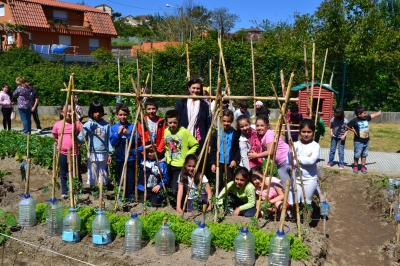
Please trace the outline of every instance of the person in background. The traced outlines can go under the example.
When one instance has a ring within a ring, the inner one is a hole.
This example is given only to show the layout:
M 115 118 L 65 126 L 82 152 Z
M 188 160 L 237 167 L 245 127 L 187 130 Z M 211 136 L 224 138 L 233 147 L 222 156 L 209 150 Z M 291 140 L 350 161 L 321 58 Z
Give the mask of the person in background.
M 345 127 L 349 122 L 344 116 L 344 110 L 340 107 L 334 109 L 334 117 L 329 121 L 331 122 L 330 129 L 331 144 L 330 149 L 329 160 L 326 167 L 333 167 L 333 162 L 335 155 L 337 146 L 338 146 L 339 162 L 339 169 L 344 169 L 344 150 L 346 137 L 348 133 Z
M 82 108 L 79 104 L 78 106 L 78 100 L 79 100 L 77 95 L 74 95 L 75 113 L 76 112 L 79 122 L 80 121 L 81 123 L 83 119 Z
M 248 102 L 245 100 L 241 100 L 239 103 L 239 109 L 234 112 L 234 121 L 237 121 L 237 118 L 242 115 L 245 115 L 249 117 L 250 119 L 250 112 L 248 110 Z
M 31 109 L 32 107 L 30 101 L 30 93 L 31 93 L 30 89 L 28 85 L 23 77 L 16 77 L 16 82 L 18 86 L 15 91 L 14 90 L 13 96 L 17 98 L 18 106 L 20 117 L 22 121 L 23 127 L 23 134 L 30 134 L 31 132 Z
M 34 86 L 33 82 L 28 82 L 28 85 L 30 89 L 30 102 L 32 107 L 31 109 L 31 113 L 35 122 L 37 130 L 40 134 L 42 131 L 42 129 L 40 124 L 40 120 L 38 114 L 38 107 L 39 97 L 38 92 L 34 87 Z
M 264 107 L 263 103 L 261 101 L 257 101 L 256 104 L 256 114 L 255 118 L 256 118 L 260 115 L 263 114 L 268 116 L 266 117 L 269 117 L 270 111 L 268 108 Z M 253 117 L 254 119 L 254 116 Z
M 317 118 L 316 129 L 315 137 L 314 141 L 318 143 L 319 143 L 319 140 L 323 140 L 324 139 L 325 131 L 325 125 L 323 120 L 320 116 L 318 112 L 313 112 L 312 119 L 313 121 L 316 121 Z
M 0 105 L 2 106 L 3 122 L 3 127 L 6 131 L 8 126 L 8 130 L 11 130 L 11 118 L 12 108 L 13 103 L 11 100 L 11 94 L 9 90 L 9 86 L 7 84 L 3 84 L 2 86 L 2 90 L 0 92 Z
M 299 128 L 298 124 L 303 120 L 303 116 L 299 109 L 298 105 L 296 103 L 292 103 L 289 110 L 286 115 L 286 120 L 290 125 L 290 131 L 293 142 L 295 142 L 298 140 L 299 132 Z M 285 142 L 288 143 L 288 134 L 289 133 L 285 132 Z M 288 128 L 284 127 L 283 129 L 285 130 Z

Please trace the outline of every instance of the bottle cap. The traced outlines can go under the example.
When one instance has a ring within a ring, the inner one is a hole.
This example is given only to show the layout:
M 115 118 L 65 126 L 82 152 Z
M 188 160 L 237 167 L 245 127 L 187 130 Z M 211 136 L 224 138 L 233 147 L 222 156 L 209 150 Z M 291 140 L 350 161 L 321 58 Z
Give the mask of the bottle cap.
M 55 198 L 51 198 L 48 200 L 46 200 L 46 202 L 53 203 L 57 202 L 57 199 Z
M 26 194 L 25 194 L 22 196 L 26 199 L 30 198 L 30 194 L 28 193 Z
M 131 218 L 135 219 L 142 214 L 140 213 L 133 213 L 132 215 L 131 213 Z
M 205 223 L 200 222 L 202 221 L 198 221 L 194 220 L 195 223 L 201 228 L 205 228 L 206 224 L 205 226 Z
M 281 235 L 279 236 L 285 235 L 285 234 L 284 230 L 280 231 L 278 227 L 277 234 L 277 235 Z

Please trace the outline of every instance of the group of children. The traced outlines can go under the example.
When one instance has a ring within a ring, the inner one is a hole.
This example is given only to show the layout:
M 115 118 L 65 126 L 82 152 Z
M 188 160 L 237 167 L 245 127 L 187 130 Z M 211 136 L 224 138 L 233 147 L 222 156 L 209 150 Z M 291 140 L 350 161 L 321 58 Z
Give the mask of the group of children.
M 135 198 L 135 172 L 139 172 L 137 186 L 140 202 L 148 201 L 154 207 L 161 206 L 166 196 L 171 197 L 171 205 L 182 213 L 184 197 L 188 195 L 187 211 L 193 210 L 199 202 L 207 203 L 210 211 L 212 207 L 211 198 L 216 188 L 212 189 L 206 176 L 200 176 L 201 168 L 195 172 L 200 163 L 199 154 L 199 142 L 196 136 L 196 129 L 192 132 L 180 125 L 181 118 L 178 110 L 170 110 L 165 113 L 165 120 L 157 115 L 158 105 L 155 99 L 149 98 L 143 103 L 146 113 L 144 125 L 137 122 L 136 126 L 128 121 L 130 110 L 126 104 L 117 104 L 116 115 L 119 122 L 111 126 L 103 119 L 105 107 L 98 101 L 93 101 L 88 110 L 89 121 L 83 125 L 77 120 L 75 126 L 75 136 L 72 135 L 72 108 L 69 104 L 61 110 L 66 122 L 64 132 L 59 163 L 62 193 L 62 197 L 67 197 L 67 187 L 68 165 L 67 158 L 68 150 L 72 148 L 72 138 L 76 137 L 75 155 L 80 163 L 80 145 L 87 141 L 89 155 L 87 184 L 91 187 L 96 185 L 96 177 L 104 175 L 104 184 L 108 184 L 108 165 L 115 159 L 118 185 L 122 183 L 121 177 L 126 159 L 126 185 L 125 198 L 131 199 Z M 221 205 L 226 197 L 230 198 L 228 205 L 234 215 L 254 216 L 256 212 L 255 203 L 258 197 L 269 200 L 275 206 L 268 210 L 274 212 L 279 211 L 282 205 L 286 180 L 290 180 L 291 171 L 295 172 L 296 182 L 291 181 L 288 204 L 293 205 L 295 201 L 294 194 L 294 186 L 298 186 L 298 201 L 310 203 L 314 194 L 318 194 L 317 179 L 317 163 L 321 146 L 313 140 L 316 130 L 315 122 L 310 119 L 303 119 L 297 109 L 292 108 L 288 118 L 293 124 L 298 123 L 297 128 L 293 128 L 292 134 L 293 144 L 297 154 L 297 161 L 290 156 L 289 145 L 280 138 L 276 137 L 274 131 L 270 129 L 268 114 L 262 110 L 255 119 L 255 129 L 251 126 L 250 115 L 246 113 L 247 107 L 242 101 L 235 114 L 227 108 L 222 113 L 222 128 L 212 134 L 209 152 L 209 163 L 211 172 L 216 173 L 218 163 L 220 175 L 217 204 Z M 344 118 L 343 109 L 337 108 L 331 121 L 330 133 L 332 140 L 330 159 L 328 165 L 332 165 L 336 145 L 339 144 L 339 165 L 343 167 L 343 151 L 347 130 L 354 131 L 356 138 L 357 151 L 354 158 L 358 168 L 358 158 L 362 158 L 362 171 L 366 172 L 365 161 L 368 151 L 368 121 L 378 115 L 366 116 L 364 109 L 356 109 L 357 118 L 349 122 Z M 271 155 L 278 170 L 279 178 L 264 178 L 262 170 L 263 159 Z M 58 121 L 53 128 L 54 139 L 59 142 L 62 132 L 62 121 Z M 302 195 L 300 184 L 300 174 L 297 169 L 296 164 L 299 164 L 306 195 Z M 226 187 L 222 178 L 226 168 Z M 218 147 L 217 136 L 219 132 L 221 139 Z M 264 180 L 264 190 L 260 191 Z M 163 192 L 166 187 L 169 193 Z M 298 141 L 295 136 L 301 136 Z M 236 129 L 231 127 L 235 123 Z

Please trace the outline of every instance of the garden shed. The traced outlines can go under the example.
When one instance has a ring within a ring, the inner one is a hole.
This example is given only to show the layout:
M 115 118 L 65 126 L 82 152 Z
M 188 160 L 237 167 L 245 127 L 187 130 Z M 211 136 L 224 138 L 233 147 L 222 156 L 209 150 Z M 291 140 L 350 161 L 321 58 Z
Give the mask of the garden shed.
M 327 84 L 322 84 L 322 86 L 318 111 L 326 126 L 328 126 L 333 115 L 333 108 L 335 104 L 334 97 L 335 94 L 339 93 L 336 91 Z M 292 97 L 294 98 L 298 97 L 298 103 L 299 109 L 304 115 L 308 117 L 309 113 L 307 101 L 307 88 L 305 83 L 304 83 L 291 88 Z M 313 111 L 316 111 L 320 87 L 320 83 L 315 82 L 313 92 Z M 311 82 L 309 82 L 309 89 L 311 94 Z

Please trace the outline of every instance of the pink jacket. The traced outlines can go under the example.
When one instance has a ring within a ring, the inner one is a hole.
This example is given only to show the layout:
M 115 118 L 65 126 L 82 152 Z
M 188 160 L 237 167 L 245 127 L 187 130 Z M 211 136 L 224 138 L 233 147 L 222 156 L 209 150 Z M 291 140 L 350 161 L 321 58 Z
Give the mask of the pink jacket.
M 3 108 L 12 108 L 10 96 L 6 93 L 4 91 L 0 91 L 0 106 L 1 104 Z

